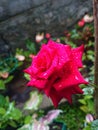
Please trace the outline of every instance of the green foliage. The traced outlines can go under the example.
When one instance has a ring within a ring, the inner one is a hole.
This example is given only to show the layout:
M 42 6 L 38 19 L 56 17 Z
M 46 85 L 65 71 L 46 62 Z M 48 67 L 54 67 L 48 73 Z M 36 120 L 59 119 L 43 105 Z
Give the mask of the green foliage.
M 24 124 L 29 124 L 31 122 L 32 118 L 33 117 L 29 115 L 27 116 L 26 117 L 24 121 Z
M 79 33 L 77 29 L 73 29 L 70 33 L 71 33 L 71 39 L 80 39 L 80 37 Z
M 62 104 L 59 106 L 59 110 L 60 109 L 64 112 L 60 114 L 56 120 L 57 121 L 62 122 L 67 125 L 68 130 L 78 130 L 83 128 L 84 121 L 85 113 L 80 110 L 79 108 L 79 104 L 70 105 L 66 103 L 67 104 Z
M 98 119 L 93 121 L 92 122 L 87 124 L 87 126 L 82 130 L 98 130 Z
M 11 76 L 7 76 L 9 77 L 3 80 L 5 84 L 6 84 L 12 81 L 13 77 L 13 75 L 9 75 Z
M 42 94 L 38 93 L 37 91 L 34 91 L 30 93 L 30 98 L 25 104 L 25 105 L 24 109 L 29 110 L 30 110 L 34 111 L 38 109 L 40 104 L 42 101 L 42 96 L 43 98 Z
M 24 77 L 28 80 L 30 80 L 30 78 L 29 74 L 24 73 Z
M 5 84 L 3 80 L 0 80 L 0 90 L 5 90 Z
M 15 103 L 14 102 L 10 102 L 8 97 L 3 97 L 5 96 L 0 95 L 0 129 L 3 129 L 7 127 L 8 126 L 17 127 L 17 123 L 18 124 L 20 119 L 22 116 L 22 115 L 21 111 L 17 108 L 15 107 Z
M 93 96 L 89 95 L 85 95 L 82 99 L 79 99 L 79 101 L 82 105 L 81 104 L 80 109 L 86 113 L 92 113 L 93 115 L 94 111 L 94 105 Z
M 37 52 L 36 48 L 35 43 L 29 40 L 29 39 L 27 40 L 26 41 L 26 46 L 30 54 L 36 54 Z
M 83 89 L 84 93 L 81 97 L 79 100 L 78 98 L 78 100 L 80 104 L 80 109 L 87 114 L 89 113 L 94 114 L 95 114 L 94 107 L 94 99 L 93 95 L 94 91 L 94 85 L 93 87 L 89 86 L 88 87 L 84 87 Z
M 0 72 L 6 72 L 11 73 L 15 71 L 17 69 L 18 65 L 18 60 L 14 57 L 12 56 L 4 59 L 0 59 L 1 63 L 0 61 Z
M 90 123 L 84 128 L 82 129 L 84 130 L 91 130 L 91 124 Z
M 7 77 L 9 78 L 4 79 L 0 79 L 0 90 L 4 90 L 2 91 L 6 90 L 6 84 L 10 82 L 11 82 L 11 81 L 13 78 L 12 74 L 11 76 Z
M 37 110 L 42 100 L 42 95 L 37 93 L 36 91 L 34 92 L 32 92 L 31 95 L 30 99 L 27 101 L 25 107 L 22 109 L 25 109 L 21 111 L 20 109 L 16 108 L 15 103 L 16 102 L 10 102 L 9 98 L 7 97 L 2 96 L 4 95 L 0 95 L 0 129 L 4 129 L 4 130 L 9 126 L 11 126 L 13 128 L 17 128 L 22 125 L 22 126 L 28 124 L 33 121 L 32 118 L 33 113 Z M 23 114 L 25 112 L 29 114 L 27 115 L 28 114 Z
M 97 130 L 98 128 L 98 119 L 96 120 L 94 120 L 91 124 L 91 130 Z
M 33 122 L 32 118 L 33 114 L 37 113 L 38 114 L 38 118 L 42 116 L 44 114 L 44 110 L 39 111 L 38 109 L 40 104 L 42 100 L 42 95 L 37 92 L 33 92 L 32 94 L 31 92 L 30 98 L 26 103 L 24 106 L 23 110 L 19 110 L 15 105 L 15 102 L 11 102 L 8 97 L 1 95 L 0 96 L 0 129 L 4 130 L 9 126 L 16 128 L 21 127 L 19 130 L 27 130 L 32 128 L 33 126 L 32 122 Z M 63 123 L 67 124 L 68 130 L 77 130 L 81 129 L 86 130 L 93 130 L 98 129 L 98 120 L 96 120 L 91 123 L 90 123 L 83 129 L 84 126 L 85 114 L 89 113 L 94 114 L 94 104 L 93 93 L 91 89 L 86 89 L 84 85 L 84 89 L 86 94 L 80 97 L 79 98 L 79 104 L 73 105 L 70 106 L 69 104 L 63 105 L 62 104 L 58 107 L 63 111 L 56 120 L 60 122 L 65 122 Z M 94 68 L 93 64 L 94 60 L 94 36 L 93 32 L 94 32 L 93 28 L 93 24 L 91 23 L 92 24 L 87 24 L 83 27 L 81 28 L 76 26 L 75 28 L 70 31 L 67 32 L 67 35 L 63 36 L 59 38 L 63 44 L 68 44 L 74 47 L 80 46 L 83 43 L 85 48 L 83 58 L 83 63 L 85 64 L 84 69 L 80 70 L 87 79 L 88 77 L 89 81 L 93 81 Z M 14 72 L 21 67 L 23 67 L 24 63 L 29 64 L 27 63 L 32 61 L 29 57 L 31 53 L 32 54 L 36 55 L 38 50 L 36 42 L 32 42 L 30 39 L 26 40 L 26 50 L 18 48 L 16 50 L 16 54 L 19 54 L 25 56 L 25 61 L 18 61 L 15 57 L 15 56 L 5 59 L 1 60 L 0 65 L 0 72 L 8 72 L 13 74 L 13 75 L 9 75 L 6 79 L 0 78 L 0 91 L 6 91 L 6 84 L 10 82 L 11 82 L 14 77 Z M 37 44 L 41 45 L 47 42 L 47 41 L 48 40 L 44 39 L 39 43 Z M 25 78 L 28 80 L 30 79 L 29 75 L 25 74 Z M 23 111 L 26 111 L 27 115 L 24 115 Z M 53 38 L 53 40 L 57 41 L 57 38 Z

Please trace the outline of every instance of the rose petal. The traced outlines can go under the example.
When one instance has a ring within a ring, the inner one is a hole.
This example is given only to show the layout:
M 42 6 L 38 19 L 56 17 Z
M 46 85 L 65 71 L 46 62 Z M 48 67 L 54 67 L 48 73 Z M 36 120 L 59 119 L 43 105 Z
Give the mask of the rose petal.
M 87 114 L 86 117 L 86 122 L 90 123 L 91 122 L 94 120 L 93 116 L 91 114 Z
M 79 68 L 83 67 L 82 62 L 82 57 L 84 49 L 84 45 L 81 45 L 80 47 L 73 49 L 72 50 L 72 54 L 76 63 Z
M 51 99 L 55 107 L 59 106 L 58 105 L 58 104 L 62 98 L 62 96 L 58 94 L 58 92 L 53 88 L 52 88 L 49 96 Z
M 69 57 L 69 56 L 71 52 L 71 47 L 68 45 L 59 44 L 55 42 L 50 39 L 48 42 L 48 47 L 51 48 L 52 47 L 56 49 L 57 50 L 56 54 L 57 53 L 56 55 L 59 59 L 58 63 L 58 67 L 60 67 L 60 69 L 63 65 L 64 67 L 64 64 L 70 60 Z
M 43 89 L 45 86 L 47 82 L 47 80 L 39 79 L 33 78 L 28 82 L 27 86 L 34 86 L 39 89 Z
M 88 82 L 86 82 L 78 70 L 74 65 L 74 62 L 73 65 L 70 61 L 68 64 L 65 65 L 69 67 L 66 67 L 64 71 L 65 71 L 61 79 L 54 83 L 54 85 L 53 85 L 56 90 L 58 91 L 63 89 L 69 87 L 76 85 L 83 84 L 88 84 Z

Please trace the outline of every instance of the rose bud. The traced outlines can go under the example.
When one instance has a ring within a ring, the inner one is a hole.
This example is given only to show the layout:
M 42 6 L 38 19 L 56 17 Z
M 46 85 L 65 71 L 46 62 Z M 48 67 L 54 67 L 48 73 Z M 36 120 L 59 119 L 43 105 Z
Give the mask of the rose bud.
M 57 37 L 56 42 L 60 43 L 60 39 L 58 38 Z
M 92 22 L 93 20 L 93 16 L 89 16 L 87 13 L 83 18 L 86 23 Z
M 30 54 L 29 57 L 33 59 L 35 56 L 34 54 Z
M 50 39 L 51 37 L 50 33 L 46 33 L 45 38 Z
M 78 24 L 79 27 L 83 27 L 85 23 L 84 19 L 83 19 L 79 21 Z
M 0 75 L 0 77 L 4 78 L 4 79 L 8 78 L 9 74 L 8 72 L 1 72 Z
M 92 115 L 91 114 L 87 114 L 86 117 L 86 122 L 89 123 L 93 121 L 94 119 Z
M 17 54 L 16 55 L 15 57 L 20 61 L 24 61 L 25 60 L 25 56 Z
M 44 33 L 40 33 L 42 34 L 37 34 L 35 38 L 35 40 L 38 44 L 39 43 L 44 39 Z

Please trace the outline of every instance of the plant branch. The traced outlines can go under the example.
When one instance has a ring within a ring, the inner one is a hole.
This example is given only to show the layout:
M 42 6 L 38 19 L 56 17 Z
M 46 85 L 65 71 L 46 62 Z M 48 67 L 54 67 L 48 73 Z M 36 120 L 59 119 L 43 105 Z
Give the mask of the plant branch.
M 95 37 L 95 56 L 94 69 L 95 69 L 94 72 L 94 83 L 96 87 L 95 90 L 94 98 L 95 104 L 95 105 L 96 118 L 98 118 L 98 0 L 93 0 L 93 9 L 94 19 L 94 23 Z

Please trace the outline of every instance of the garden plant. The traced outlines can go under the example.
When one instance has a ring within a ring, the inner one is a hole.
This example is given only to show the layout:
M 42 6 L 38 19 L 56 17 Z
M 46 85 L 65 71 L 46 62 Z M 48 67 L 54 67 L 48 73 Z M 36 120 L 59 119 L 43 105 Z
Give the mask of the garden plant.
M 7 57 L 0 57 L 0 59 L 2 62 L 0 65 L 0 129 L 3 130 L 40 130 L 53 130 L 94 130 L 98 129 L 98 105 L 97 101 L 98 97 L 98 63 L 97 65 L 98 57 L 98 12 L 98 1 L 93 0 L 94 17 L 87 14 L 81 19 L 77 22 L 75 26 L 70 30 L 66 30 L 63 32 L 61 37 L 52 37 L 52 34 L 42 32 L 37 34 L 34 41 L 31 39 L 27 39 L 25 43 L 27 49 L 21 49 L 17 48 L 15 53 Z M 37 88 L 30 92 L 29 97 L 25 102 L 21 109 L 17 104 L 7 93 L 8 89 L 8 84 L 12 82 L 15 78 L 15 73 L 19 71 L 24 74 L 25 79 L 28 81 L 27 86 L 30 86 L 30 88 Z M 52 100 L 53 104 L 50 108 L 42 109 L 40 107 L 44 93 Z M 60 103 L 63 98 L 67 100 Z M 95 52 L 93 51 L 95 47 Z

